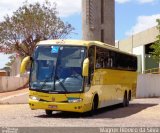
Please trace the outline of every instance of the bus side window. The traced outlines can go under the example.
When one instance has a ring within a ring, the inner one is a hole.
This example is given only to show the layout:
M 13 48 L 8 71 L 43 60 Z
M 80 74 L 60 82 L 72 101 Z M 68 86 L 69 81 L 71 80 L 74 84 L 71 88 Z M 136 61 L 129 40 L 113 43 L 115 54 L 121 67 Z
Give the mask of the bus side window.
M 103 66 L 102 61 L 100 57 L 99 56 L 96 60 L 96 68 L 101 68 Z
M 102 67 L 107 68 L 112 68 L 113 66 L 113 58 L 110 51 L 109 50 L 105 50 L 105 55 L 103 56 L 104 58 L 104 66 Z
M 103 68 L 104 68 L 106 64 L 105 63 L 105 57 L 104 59 L 105 54 L 102 48 L 97 47 L 96 54 L 96 69 Z
M 108 67 L 113 67 L 113 62 L 112 58 L 108 58 Z

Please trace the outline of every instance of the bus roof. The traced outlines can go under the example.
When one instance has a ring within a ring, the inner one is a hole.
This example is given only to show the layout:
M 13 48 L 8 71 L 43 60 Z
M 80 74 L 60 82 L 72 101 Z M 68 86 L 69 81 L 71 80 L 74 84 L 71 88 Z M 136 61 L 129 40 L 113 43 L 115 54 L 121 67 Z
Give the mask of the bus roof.
M 43 40 L 45 41 L 41 41 L 36 45 L 51 45 L 55 44 L 62 45 L 68 45 L 79 46 L 77 45 L 81 46 L 85 46 L 88 47 L 94 44 L 95 45 L 106 46 L 110 47 L 115 48 L 115 47 L 108 44 L 103 43 L 98 41 L 91 41 L 77 40 Z
M 91 41 L 77 40 L 64 40 L 66 39 L 62 40 L 58 39 L 59 40 L 47 40 L 41 41 L 36 45 L 42 45 L 40 46 L 44 45 L 42 46 L 47 45 L 51 45 L 55 44 L 59 45 L 63 45 L 78 46 L 82 46 L 89 47 L 93 45 L 98 46 L 100 47 L 109 49 L 115 51 L 126 54 L 131 55 L 133 56 L 134 55 L 120 50 L 114 46 L 104 43 L 97 41 Z

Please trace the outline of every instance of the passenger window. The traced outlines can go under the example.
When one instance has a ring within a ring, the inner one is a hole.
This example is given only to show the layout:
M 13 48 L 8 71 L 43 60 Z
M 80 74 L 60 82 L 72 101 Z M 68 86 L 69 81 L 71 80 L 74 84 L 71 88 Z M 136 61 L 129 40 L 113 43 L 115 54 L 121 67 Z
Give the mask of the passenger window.
M 96 52 L 97 50 L 96 57 L 96 69 L 101 68 L 109 68 L 113 67 L 114 61 L 114 53 L 113 53 L 110 51 L 106 49 L 104 49 L 97 47 Z

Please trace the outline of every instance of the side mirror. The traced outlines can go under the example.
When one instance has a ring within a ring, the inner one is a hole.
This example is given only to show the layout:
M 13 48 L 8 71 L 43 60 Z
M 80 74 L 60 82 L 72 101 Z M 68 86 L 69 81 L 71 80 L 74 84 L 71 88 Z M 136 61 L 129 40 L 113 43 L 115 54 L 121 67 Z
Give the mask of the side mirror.
M 29 56 L 25 57 L 22 61 L 20 68 L 20 73 L 22 74 L 26 71 L 26 67 L 29 62 L 31 59 L 31 58 L 32 57 Z
M 83 66 L 82 75 L 88 77 L 89 73 L 89 60 L 90 59 L 86 58 L 83 63 Z

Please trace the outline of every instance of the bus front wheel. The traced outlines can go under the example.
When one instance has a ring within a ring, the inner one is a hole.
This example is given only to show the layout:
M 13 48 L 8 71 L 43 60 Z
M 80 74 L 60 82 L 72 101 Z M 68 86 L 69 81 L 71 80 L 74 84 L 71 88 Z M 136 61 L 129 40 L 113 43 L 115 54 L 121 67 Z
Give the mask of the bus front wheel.
M 45 110 L 47 116 L 52 116 L 52 112 L 54 111 L 50 110 Z
M 94 99 L 93 99 L 91 113 L 92 115 L 95 114 L 98 108 L 98 104 L 99 98 L 98 100 L 98 95 L 95 95 Z

